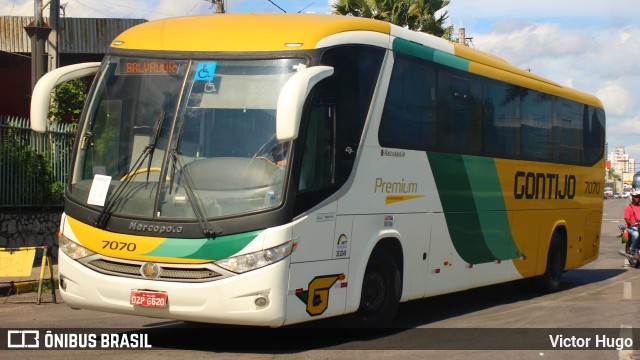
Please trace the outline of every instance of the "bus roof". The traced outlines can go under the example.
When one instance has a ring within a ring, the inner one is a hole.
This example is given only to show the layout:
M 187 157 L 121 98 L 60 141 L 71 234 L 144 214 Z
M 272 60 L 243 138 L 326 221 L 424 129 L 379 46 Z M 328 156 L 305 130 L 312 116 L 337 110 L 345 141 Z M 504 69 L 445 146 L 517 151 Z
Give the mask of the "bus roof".
M 389 37 L 403 38 L 410 42 L 453 55 L 466 61 L 465 71 L 568 98 L 597 107 L 602 108 L 601 102 L 594 96 L 562 86 L 554 82 L 513 66 L 501 58 L 427 34 L 412 31 L 378 20 L 348 16 L 321 14 L 274 14 L 242 13 L 205 15 L 171 18 L 143 23 L 127 30 L 115 38 L 111 45 L 111 49 L 145 50 L 179 52 L 253 52 L 316 49 L 323 40 L 333 35 L 350 32 L 370 32 Z
M 128 49 L 172 51 L 274 51 L 298 49 L 314 49 L 320 40 L 331 35 L 348 31 L 369 31 L 390 34 L 390 23 L 357 17 L 316 14 L 266 14 L 244 13 L 242 14 L 219 14 L 172 18 L 154 21 L 138 25 L 122 33 L 111 44 L 112 48 Z M 286 44 L 299 44 L 296 48 Z M 116 45 L 121 40 L 123 45 Z

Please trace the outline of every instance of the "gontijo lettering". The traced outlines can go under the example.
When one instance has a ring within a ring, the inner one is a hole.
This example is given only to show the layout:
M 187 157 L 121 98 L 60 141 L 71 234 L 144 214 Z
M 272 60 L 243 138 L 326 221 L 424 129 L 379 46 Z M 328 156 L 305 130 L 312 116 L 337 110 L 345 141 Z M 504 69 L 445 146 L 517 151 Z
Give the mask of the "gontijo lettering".
M 576 179 L 575 175 L 565 175 L 549 173 L 539 173 L 518 171 L 515 173 L 514 186 L 514 197 L 517 199 L 574 199 L 576 191 Z

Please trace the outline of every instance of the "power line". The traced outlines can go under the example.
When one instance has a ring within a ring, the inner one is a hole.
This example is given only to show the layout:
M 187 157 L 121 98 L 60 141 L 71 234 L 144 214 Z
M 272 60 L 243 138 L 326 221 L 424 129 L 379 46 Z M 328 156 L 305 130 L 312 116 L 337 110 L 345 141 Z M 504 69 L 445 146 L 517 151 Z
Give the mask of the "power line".
M 171 14 L 145 9 L 143 9 L 122 4 L 109 1 L 101 1 L 101 3 L 106 3 L 114 6 L 115 7 L 120 7 L 135 10 L 142 11 L 140 12 L 152 13 L 167 16 L 173 16 L 176 14 Z M 107 14 L 82 2 L 79 0 L 71 0 L 77 2 L 82 5 L 90 9 L 106 16 L 106 17 L 113 18 L 112 14 Z
M 12 14 L 12 12 L 14 8 L 16 0 L 13 0 L 13 1 L 9 15 L 10 17 Z
M 279 9 L 285 13 L 288 13 L 285 10 L 271 0 L 266 0 L 268 1 Z

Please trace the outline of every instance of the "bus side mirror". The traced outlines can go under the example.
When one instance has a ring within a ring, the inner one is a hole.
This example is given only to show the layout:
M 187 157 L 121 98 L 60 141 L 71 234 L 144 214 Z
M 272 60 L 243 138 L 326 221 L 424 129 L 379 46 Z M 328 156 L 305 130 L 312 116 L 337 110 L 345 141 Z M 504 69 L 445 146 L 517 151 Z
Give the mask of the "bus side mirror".
M 296 73 L 286 82 L 281 91 L 278 100 L 276 114 L 276 133 L 278 141 L 287 141 L 297 138 L 299 129 L 303 106 L 307 97 L 311 90 L 318 82 L 327 77 L 332 75 L 334 71 L 333 67 L 325 66 L 313 66 Z
M 100 66 L 100 62 L 91 62 L 71 65 L 58 68 L 47 73 L 37 82 L 32 94 L 30 109 L 30 116 L 31 130 L 42 133 L 46 132 L 48 121 L 48 114 L 51 98 L 51 91 L 58 85 L 68 81 L 97 73 Z

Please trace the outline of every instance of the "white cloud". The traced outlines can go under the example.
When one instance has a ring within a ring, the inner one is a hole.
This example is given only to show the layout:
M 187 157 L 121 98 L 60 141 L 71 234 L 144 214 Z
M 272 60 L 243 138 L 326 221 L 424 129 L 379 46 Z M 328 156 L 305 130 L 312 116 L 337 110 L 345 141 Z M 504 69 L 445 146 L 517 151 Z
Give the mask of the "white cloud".
M 636 101 L 628 89 L 616 83 L 609 83 L 597 91 L 595 95 L 601 100 L 608 114 L 613 115 L 628 115 L 634 108 Z M 636 126 L 640 125 L 638 122 Z
M 520 19 L 543 18 L 568 18 L 572 19 L 587 18 L 613 18 L 619 21 L 636 21 L 637 15 L 640 9 L 640 3 L 636 0 L 617 0 L 613 3 L 597 0 L 539 0 L 532 2 L 496 0 L 452 0 L 447 9 L 455 25 L 459 26 L 455 21 L 473 21 L 480 18 L 489 19 Z
M 537 23 L 522 23 L 509 21 L 507 22 L 499 22 L 494 26 L 493 31 L 489 34 L 474 35 L 474 43 L 479 49 L 502 56 L 514 64 L 519 64 L 536 59 L 555 59 L 559 57 L 578 54 L 588 48 L 589 40 L 588 34 L 580 33 L 561 33 L 559 24 Z

